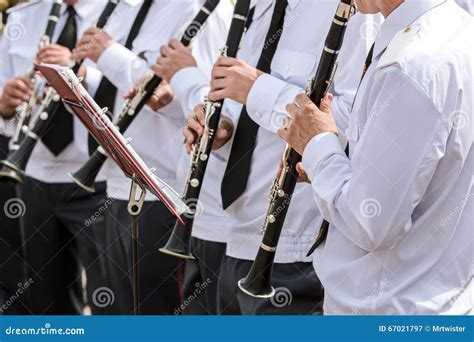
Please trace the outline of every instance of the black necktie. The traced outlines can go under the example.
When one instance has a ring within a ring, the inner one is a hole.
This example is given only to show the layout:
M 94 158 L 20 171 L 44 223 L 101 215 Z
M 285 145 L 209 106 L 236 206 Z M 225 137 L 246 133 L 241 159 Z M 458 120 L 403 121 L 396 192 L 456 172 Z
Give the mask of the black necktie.
M 62 104 L 57 107 L 56 113 L 49 113 L 49 115 L 55 115 L 54 120 L 45 134 L 41 138 L 46 147 L 57 157 L 73 140 L 73 117 L 65 108 Z M 77 33 L 76 12 L 73 6 L 68 6 L 66 11 L 68 16 L 65 26 L 58 39 L 56 44 L 66 47 L 71 50 L 75 47 L 77 40 Z
M 107 107 L 109 116 L 114 112 L 115 102 L 117 93 L 117 89 L 106 77 L 102 77 L 101 81 L 97 89 L 94 99 L 101 108 Z M 144 22 L 152 4 L 152 0 L 145 0 L 138 13 L 133 24 L 126 42 L 124 46 L 131 51 L 134 42 Z M 88 144 L 89 156 L 98 148 L 98 144 L 91 134 L 89 134 Z
M 221 188 L 222 201 L 224 209 L 228 208 L 246 189 L 249 175 L 253 152 L 255 148 L 257 135 L 259 126 L 249 117 L 245 105 L 241 112 L 237 126 L 231 152 L 222 183 Z M 287 0 L 277 0 L 275 6 L 270 26 L 265 41 L 261 56 L 256 67 L 265 73 L 270 73 L 272 60 L 276 52 L 283 28 L 285 13 L 288 2 Z
M 315 241 L 308 253 L 307 256 L 309 256 L 326 240 L 329 228 L 329 221 L 324 220 L 319 231 Z M 366 74 L 368 69 L 372 63 L 375 43 L 373 44 L 369 52 L 365 62 L 363 71 L 359 87 L 363 80 Z M 347 144 L 345 151 L 346 155 L 349 156 L 349 144 Z M 355 103 L 355 98 L 354 101 Z

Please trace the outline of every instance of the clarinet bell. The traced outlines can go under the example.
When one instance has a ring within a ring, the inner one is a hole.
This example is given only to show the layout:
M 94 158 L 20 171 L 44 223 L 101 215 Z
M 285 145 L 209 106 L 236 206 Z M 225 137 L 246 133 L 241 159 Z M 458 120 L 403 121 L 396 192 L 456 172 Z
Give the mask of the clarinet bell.
M 274 296 L 275 290 L 269 283 L 266 279 L 254 279 L 253 281 L 248 277 L 242 279 L 238 281 L 238 286 L 241 291 L 250 296 L 256 298 L 270 298 Z
M 175 226 L 168 241 L 165 246 L 159 249 L 160 252 L 169 255 L 177 257 L 182 259 L 189 260 L 194 258 L 190 252 L 190 241 L 191 237 L 190 234 L 191 230 L 180 222 L 178 221 Z
M 67 174 L 70 178 L 76 185 L 89 193 L 95 193 L 95 187 L 94 189 L 95 179 L 93 178 L 86 179 L 80 171 L 82 170 L 77 171 L 79 172 L 71 173 Z
M 73 173 L 70 173 L 69 176 L 74 183 L 86 191 L 90 193 L 95 193 L 95 187 L 96 179 L 103 165 L 107 159 L 107 155 L 103 154 L 97 149 L 88 160 L 80 169 Z
M 23 180 L 23 173 L 14 165 L 9 162 L 10 161 L 4 160 L 6 161 L 1 161 L 2 166 L 0 169 L 0 181 L 11 182 L 15 183 L 16 184 L 21 184 Z
M 271 285 L 274 253 L 270 253 L 264 250 L 260 249 L 254 262 L 247 276 L 238 282 L 238 286 L 241 291 L 250 296 L 256 298 L 270 298 L 274 296 L 276 290 Z

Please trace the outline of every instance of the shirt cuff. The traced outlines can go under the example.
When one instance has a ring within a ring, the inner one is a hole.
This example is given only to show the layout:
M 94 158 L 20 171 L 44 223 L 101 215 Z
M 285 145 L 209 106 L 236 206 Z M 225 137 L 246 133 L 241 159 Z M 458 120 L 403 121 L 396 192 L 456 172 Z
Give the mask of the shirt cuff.
M 146 62 L 140 63 L 135 62 L 136 60 L 143 61 L 131 51 L 118 43 L 114 43 L 103 52 L 97 63 L 98 68 L 103 74 L 106 77 L 116 86 L 122 90 L 127 91 L 135 85 L 132 75 L 139 78 L 143 73 L 143 69 L 146 68 Z
M 320 162 L 325 159 L 329 156 L 335 154 L 341 154 L 345 156 L 344 151 L 338 138 L 335 134 L 328 132 L 324 132 L 314 137 L 308 144 L 305 149 L 302 157 L 302 161 L 303 167 L 308 176 L 310 180 L 314 179 Z
M 191 105 L 192 101 L 193 102 L 199 101 L 195 105 L 203 102 L 205 98 L 199 99 L 191 99 L 188 97 L 194 94 L 194 90 L 203 87 L 209 87 L 209 80 L 206 76 L 202 70 L 197 67 L 187 67 L 177 72 L 170 81 L 170 85 L 173 90 L 175 96 L 183 106 L 183 107 L 187 104 Z M 186 115 L 189 108 L 183 108 Z
M 283 92 L 285 98 L 293 100 L 301 91 L 300 87 L 293 86 L 289 86 L 289 84 L 269 74 L 262 74 L 255 82 L 249 92 L 246 105 L 249 116 L 257 123 L 265 129 L 274 133 L 276 132 L 285 125 L 288 115 L 285 109 L 287 103 L 281 103 L 281 108 L 277 108 Z
M 94 67 L 90 66 L 86 66 L 86 74 L 85 83 L 87 86 L 88 93 L 93 97 L 94 97 L 96 93 L 103 76 L 101 72 L 97 69 Z

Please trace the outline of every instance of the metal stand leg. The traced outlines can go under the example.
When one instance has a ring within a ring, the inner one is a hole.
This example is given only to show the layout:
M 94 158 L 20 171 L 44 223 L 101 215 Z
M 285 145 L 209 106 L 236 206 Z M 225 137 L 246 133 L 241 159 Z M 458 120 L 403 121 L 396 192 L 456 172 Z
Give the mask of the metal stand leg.
M 139 315 L 139 303 L 140 298 L 139 293 L 139 265 L 138 246 L 139 230 L 138 223 L 139 215 L 142 209 L 146 193 L 143 189 L 138 200 L 136 198 L 136 194 L 138 185 L 133 179 L 132 182 L 128 207 L 128 211 L 131 218 L 132 226 L 132 279 L 133 301 L 133 315 Z

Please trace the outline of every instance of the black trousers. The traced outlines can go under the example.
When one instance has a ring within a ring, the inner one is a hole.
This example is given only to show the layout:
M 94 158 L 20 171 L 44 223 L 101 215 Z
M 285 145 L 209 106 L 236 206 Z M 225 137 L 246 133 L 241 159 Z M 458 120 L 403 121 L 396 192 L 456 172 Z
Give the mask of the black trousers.
M 24 282 L 26 277 L 25 272 L 25 265 L 23 257 L 19 219 L 22 213 L 21 208 L 17 206 L 19 195 L 16 186 L 7 182 L 0 182 L 0 315 L 5 314 L 18 315 L 27 313 L 25 296 L 22 295 Z M 7 156 L 8 152 L 8 138 L 0 134 L 0 160 L 4 160 Z M 16 211 L 15 207 L 20 210 Z
M 182 268 L 180 259 L 160 253 L 158 249 L 165 245 L 175 224 L 175 218 L 161 202 L 157 201 L 146 202 L 144 204 L 138 220 L 139 232 L 139 271 L 140 315 L 172 315 L 180 305 Z M 107 271 L 109 278 L 108 286 L 111 290 L 114 299 L 108 308 L 108 314 L 115 315 L 119 314 L 128 315 L 133 313 L 132 270 L 132 254 L 131 221 L 127 209 L 128 201 L 110 199 L 111 204 L 106 213 L 106 251 Z
M 191 238 L 191 251 L 195 259 L 186 261 L 183 286 L 184 291 L 182 307 L 174 314 L 195 315 L 217 315 L 217 287 L 222 259 L 225 254 L 226 244 L 222 243 L 207 241 L 195 238 Z
M 99 234 L 103 229 L 103 218 L 100 213 L 105 201 L 105 183 L 96 184 L 97 192 L 92 195 L 72 184 L 47 184 L 27 177 L 21 187 L 22 195 L 26 210 L 23 218 L 23 241 L 27 270 L 27 278 L 34 282 L 28 287 L 29 301 L 28 309 L 31 313 L 48 315 L 81 314 L 85 305 L 90 303 L 93 315 L 102 312 L 92 304 L 94 291 L 105 283 L 103 277 L 104 271 L 99 260 L 100 252 Z M 87 279 L 86 291 L 84 291 L 81 275 L 81 266 L 85 271 Z
M 270 299 L 262 299 L 249 296 L 241 291 L 238 287 L 237 282 L 246 276 L 252 265 L 251 261 L 237 259 L 225 256 L 222 263 L 221 274 L 218 286 L 218 310 L 220 315 L 318 315 L 322 314 L 323 295 L 323 289 L 321 284 L 315 273 L 311 263 L 275 264 L 273 270 L 272 285 L 275 289 L 276 293 L 274 297 Z

